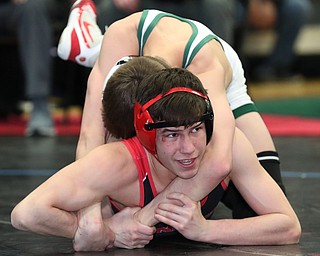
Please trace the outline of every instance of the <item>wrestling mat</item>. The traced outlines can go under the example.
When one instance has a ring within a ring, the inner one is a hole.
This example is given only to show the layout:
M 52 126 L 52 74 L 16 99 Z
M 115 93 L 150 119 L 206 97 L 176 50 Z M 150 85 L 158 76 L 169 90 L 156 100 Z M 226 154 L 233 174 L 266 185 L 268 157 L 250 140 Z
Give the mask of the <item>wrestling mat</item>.
M 270 132 L 274 136 L 320 136 L 320 97 L 304 97 L 302 98 L 271 100 L 256 101 L 256 104 Z

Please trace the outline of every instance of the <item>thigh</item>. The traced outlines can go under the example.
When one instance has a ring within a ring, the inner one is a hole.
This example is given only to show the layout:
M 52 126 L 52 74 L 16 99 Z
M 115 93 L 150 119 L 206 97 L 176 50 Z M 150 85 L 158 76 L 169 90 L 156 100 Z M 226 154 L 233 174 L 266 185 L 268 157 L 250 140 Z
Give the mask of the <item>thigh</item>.
M 263 120 L 258 112 L 250 112 L 238 117 L 236 120 L 236 127 L 238 127 L 246 136 L 252 145 L 256 153 L 258 153 L 264 151 L 275 151 L 275 147 L 273 141 L 269 132 Z

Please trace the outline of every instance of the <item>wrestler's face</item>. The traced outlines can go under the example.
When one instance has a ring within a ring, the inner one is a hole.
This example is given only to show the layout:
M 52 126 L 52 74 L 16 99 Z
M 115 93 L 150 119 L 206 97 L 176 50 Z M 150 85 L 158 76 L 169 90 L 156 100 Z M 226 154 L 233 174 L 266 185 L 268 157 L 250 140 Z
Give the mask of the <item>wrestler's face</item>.
M 177 127 L 172 127 L 160 128 L 156 130 L 156 149 L 158 158 L 161 163 L 175 175 L 185 179 L 191 178 L 197 174 L 199 166 L 204 154 L 206 147 L 206 134 L 205 123 L 198 122 L 188 127 L 183 126 Z

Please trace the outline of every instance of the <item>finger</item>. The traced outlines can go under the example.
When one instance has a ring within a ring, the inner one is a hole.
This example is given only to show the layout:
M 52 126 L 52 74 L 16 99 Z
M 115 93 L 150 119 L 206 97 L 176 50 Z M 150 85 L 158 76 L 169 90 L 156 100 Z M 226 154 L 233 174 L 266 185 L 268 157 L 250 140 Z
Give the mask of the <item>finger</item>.
M 150 236 L 154 236 L 152 235 L 156 232 L 156 228 L 154 227 L 152 227 L 146 226 L 142 224 L 138 226 L 137 232 L 142 235 Z
M 169 206 L 170 209 L 169 210 L 161 209 L 156 209 L 155 213 L 166 219 L 165 222 L 164 221 L 160 221 L 170 225 L 173 224 L 171 221 L 172 221 L 175 223 L 183 223 L 186 218 L 186 213 L 185 208 L 181 207 L 177 207 L 183 210 L 175 210 L 171 209 L 176 207 Z M 170 222 L 170 224 L 167 222 L 170 221 Z
M 146 232 L 142 232 L 138 231 L 138 230 L 132 233 L 130 237 L 130 241 L 133 241 L 135 243 L 139 242 L 141 240 L 151 240 L 153 239 L 153 235 L 154 233 L 152 228 L 148 229 L 149 232 L 147 234 Z
M 150 240 L 142 240 L 141 243 L 141 247 L 143 244 L 143 247 L 148 244 L 149 244 L 152 239 Z
M 141 234 L 140 235 L 139 239 L 136 239 L 136 241 L 143 241 L 141 240 L 146 241 L 151 241 L 153 239 L 153 235 L 149 235 Z
M 135 241 L 136 240 L 143 239 L 147 239 L 149 240 L 153 238 L 153 233 L 148 233 L 150 234 L 137 232 L 136 235 Z
M 160 214 L 158 214 L 156 213 L 154 217 L 155 217 L 155 219 L 172 227 L 177 230 L 179 230 L 180 227 L 178 222 L 175 220 L 168 218 L 167 217 Z
M 122 242 L 116 241 L 114 244 L 114 246 L 118 248 L 131 249 L 132 247 L 133 246 Z
M 167 195 L 167 198 L 170 200 L 177 200 L 181 202 L 185 207 L 190 207 L 194 206 L 195 202 L 196 201 L 194 201 L 184 194 L 182 193 L 173 192 L 175 193 L 171 193 Z
M 168 203 L 160 203 L 156 209 L 155 210 L 156 213 L 163 215 L 169 218 L 173 218 L 176 216 L 184 216 L 185 214 L 188 210 L 188 208 L 184 206 L 179 206 Z
M 109 243 L 106 248 L 106 249 L 110 249 L 114 247 L 115 246 L 113 242 L 112 244 L 110 243 Z
M 150 240 L 139 240 L 139 242 L 136 242 L 134 245 L 135 248 L 141 248 L 150 243 Z

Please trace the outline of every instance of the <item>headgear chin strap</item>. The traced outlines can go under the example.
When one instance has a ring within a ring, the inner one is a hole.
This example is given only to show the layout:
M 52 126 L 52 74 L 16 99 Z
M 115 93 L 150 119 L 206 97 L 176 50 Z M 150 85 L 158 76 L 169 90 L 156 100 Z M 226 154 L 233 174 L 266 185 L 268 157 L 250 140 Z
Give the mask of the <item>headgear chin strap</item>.
M 164 95 L 160 94 L 143 105 L 137 102 L 134 106 L 134 125 L 136 132 L 138 138 L 141 143 L 151 154 L 156 155 L 156 148 L 155 144 L 156 134 L 156 128 L 173 127 L 177 125 L 169 122 L 162 121 L 158 122 L 154 122 L 148 110 L 148 108 L 161 99 L 173 93 L 180 92 L 184 92 L 191 93 L 200 97 L 204 99 L 207 107 L 205 112 L 199 121 L 205 123 L 207 138 L 207 143 L 209 142 L 212 136 L 213 130 L 213 112 L 211 104 L 207 96 L 199 92 L 186 87 L 176 87 L 171 89 Z

